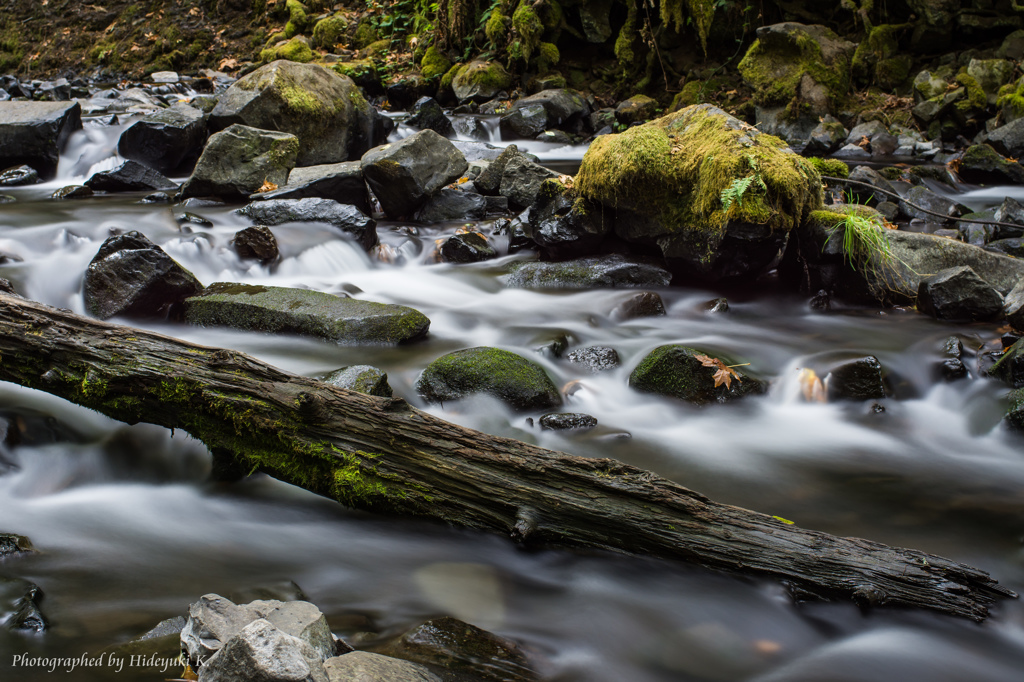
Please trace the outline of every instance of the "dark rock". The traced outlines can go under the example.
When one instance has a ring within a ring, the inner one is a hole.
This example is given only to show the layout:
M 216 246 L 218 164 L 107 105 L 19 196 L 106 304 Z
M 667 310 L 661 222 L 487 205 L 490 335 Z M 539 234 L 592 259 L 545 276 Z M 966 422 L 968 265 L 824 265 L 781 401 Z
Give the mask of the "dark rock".
M 326 376 L 323 382 L 337 387 L 379 397 L 392 397 L 393 392 L 388 382 L 387 374 L 378 368 L 367 365 L 356 365 L 339 369 Z
M 27 537 L 20 535 L 5 533 L 0 533 L 0 558 L 2 558 L 18 554 L 30 553 L 36 551 L 32 543 Z
M 885 390 L 882 375 L 882 367 L 876 357 L 868 356 L 863 358 L 842 363 L 832 368 L 827 378 L 827 392 L 829 401 L 840 400 L 860 401 L 864 400 L 885 398 Z
M 260 225 L 245 228 L 235 233 L 232 242 L 240 258 L 245 259 L 253 259 L 268 262 L 278 258 L 279 250 L 276 238 L 268 227 Z
M 962 360 L 963 350 L 962 342 L 956 336 L 951 336 L 944 341 L 943 348 L 944 359 L 939 364 L 938 370 L 941 377 L 944 381 L 954 381 L 968 376 L 968 371 Z
M 370 249 L 377 243 L 376 222 L 364 214 L 353 205 L 341 204 L 331 199 L 313 198 L 303 199 L 281 199 L 253 202 L 236 211 L 262 225 L 274 226 L 294 222 L 314 222 L 330 224 L 355 240 L 365 249 Z
M 278 185 L 284 185 L 289 173 L 294 166 L 299 149 L 299 141 L 294 135 L 264 130 L 236 124 L 210 137 L 191 176 L 181 188 L 181 198 L 212 196 L 219 196 L 234 199 L 247 197 L 268 182 Z
M 329 682 L 323 667 L 323 660 L 315 649 L 300 639 L 284 632 L 265 619 L 256 619 L 247 624 L 211 657 L 203 663 L 200 669 L 203 682 L 238 682 L 249 681 L 272 682 Z
M 521 110 L 526 109 L 534 110 L 535 104 L 543 107 L 545 115 L 545 124 L 537 132 L 545 130 L 558 128 L 570 132 L 578 132 L 574 129 L 579 127 L 590 114 L 590 108 L 585 98 L 579 93 L 567 88 L 545 90 L 533 95 L 519 99 L 510 107 L 508 113 L 498 122 L 504 136 L 504 121 L 510 116 Z
M 995 238 L 997 227 L 987 222 L 995 220 L 994 215 L 997 208 L 991 208 L 984 211 L 965 214 L 956 224 L 960 239 L 966 243 L 978 246 L 982 246 Z M 966 222 L 967 220 L 976 221 L 986 221 L 981 223 L 973 222 Z
M 485 393 L 495 397 L 517 410 L 541 410 L 559 406 L 562 402 L 559 392 L 543 369 L 538 365 L 514 353 L 490 347 L 478 347 L 453 352 L 434 360 L 422 373 L 415 385 L 417 393 L 428 402 L 433 403 L 458 400 L 477 393 Z
M 584 430 L 594 428 L 598 422 L 596 418 L 590 415 L 581 413 L 550 413 L 540 417 L 539 422 L 540 427 L 545 430 Z
M 479 220 L 484 218 L 487 214 L 487 200 L 479 194 L 459 189 L 445 188 L 429 199 L 414 215 L 415 220 L 429 223 L 433 222 Z
M 655 117 L 660 107 L 659 103 L 653 98 L 643 95 L 635 95 L 619 103 L 615 110 L 615 116 L 618 122 L 625 125 L 628 125 L 649 120 Z
M 135 122 L 122 133 L 118 142 L 118 154 L 124 158 L 132 160 L 162 173 L 171 173 L 180 167 L 197 159 L 202 150 L 207 134 L 207 115 L 198 109 L 183 103 L 176 103 L 169 108 L 149 115 Z
M 102 319 L 118 316 L 143 319 L 176 316 L 183 301 L 201 290 L 202 286 L 195 277 L 139 232 L 133 231 L 110 237 L 104 242 L 86 270 L 83 289 L 85 308 L 90 315 Z
M 60 188 L 52 193 L 51 198 L 59 200 L 84 198 L 93 196 L 94 193 L 92 189 L 83 185 L 72 185 Z
M 474 181 L 477 188 L 480 193 L 486 195 L 494 195 L 498 194 L 503 173 L 508 162 L 513 158 L 521 155 L 516 145 L 510 144 L 494 159 Z
M 614 255 L 590 257 L 562 262 L 541 262 L 515 263 L 511 265 L 507 286 L 515 288 L 558 288 L 567 289 L 665 287 L 671 281 L 671 274 L 664 269 L 648 262 Z
M 1008 157 L 1017 158 L 1024 156 L 1024 117 L 1008 123 L 989 132 L 987 142 L 998 152 Z
M 177 188 L 177 184 L 160 173 L 133 160 L 128 160 L 112 170 L 95 173 L 84 184 L 95 191 L 115 192 L 126 191 L 169 189 Z
M 681 345 L 673 344 L 658 347 L 650 353 L 638 364 L 629 377 L 629 385 L 635 390 L 646 393 L 655 393 L 676 398 L 699 406 L 714 402 L 725 403 L 748 395 L 765 393 L 766 387 L 763 382 L 738 369 L 734 370 L 740 376 L 731 378 L 729 387 L 724 384 L 715 387 L 714 375 L 718 369 L 706 366 L 696 356 L 703 355 L 715 358 L 713 354 Z M 721 359 L 727 365 L 734 364 L 727 360 Z
M 489 243 L 485 236 L 477 232 L 462 232 L 449 237 L 439 246 L 439 251 L 442 261 L 452 263 L 473 263 L 494 258 L 498 255 L 495 250 Z
M 485 196 L 485 218 L 490 218 L 504 216 L 510 213 L 509 203 L 507 197 L 499 196 Z
M 391 682 L 443 682 L 427 668 L 419 664 L 365 651 L 357 651 L 330 659 L 324 663 L 324 669 L 330 682 L 384 681 Z
M 917 218 L 931 221 L 954 218 L 953 219 L 971 211 L 953 201 L 934 193 L 922 186 L 915 186 L 905 193 L 900 201 L 900 208 L 903 215 L 910 219 Z M 917 206 L 910 206 L 911 202 Z M 922 208 L 930 212 L 924 212 Z M 937 216 L 932 214 L 937 212 Z
M 988 369 L 987 374 L 1000 380 L 1014 388 L 1024 387 L 1024 338 L 1016 342 L 1008 349 L 1004 351 L 997 362 Z
M 862 160 L 870 158 L 871 154 L 866 149 L 854 144 L 846 144 L 834 153 L 832 157 L 839 159 L 843 159 Z
M 296 165 L 304 166 L 335 163 L 357 158 L 380 141 L 376 112 L 366 101 L 351 79 L 321 66 L 278 60 L 261 67 L 238 80 L 222 94 L 210 117 L 211 128 L 218 129 L 237 124 L 292 134 L 297 138 L 298 146 Z M 284 183 L 271 180 L 279 186 Z
M 415 102 L 410 112 L 410 117 L 405 121 L 409 126 L 418 130 L 430 129 L 447 138 L 453 138 L 457 135 L 451 121 L 445 116 L 439 103 L 432 97 L 422 97 Z
M 1018 432 L 1024 431 L 1024 390 L 1018 389 L 1009 393 L 1007 397 L 1009 403 L 1006 414 L 1004 418 L 1011 430 Z
M 504 168 L 498 192 L 503 196 L 507 197 L 511 206 L 519 208 L 525 208 L 532 205 L 537 199 L 541 185 L 545 180 L 559 177 L 557 173 L 537 164 L 520 154 L 509 159 Z
M 615 307 L 612 313 L 613 318 L 623 321 L 646 317 L 663 316 L 666 312 L 662 299 L 656 292 L 641 292 L 630 297 Z
M 874 192 L 870 189 L 855 185 L 850 186 L 850 190 L 857 198 L 859 202 L 865 203 L 881 201 L 895 194 L 895 189 L 891 183 L 877 171 L 867 166 L 858 166 L 850 172 L 849 179 L 855 181 L 864 183 L 889 193 L 885 195 L 879 192 Z
M 78 103 L 8 101 L 0 103 L 0 169 L 25 164 L 36 170 L 43 179 L 50 179 L 56 174 L 59 155 L 71 134 L 82 128 L 81 107 Z
M 146 196 L 137 203 L 146 204 L 167 204 L 172 203 L 173 200 L 171 196 L 164 192 L 154 192 Z
M 41 633 L 49 628 L 49 623 L 39 607 L 39 602 L 42 597 L 42 592 L 38 586 L 27 581 L 0 577 L 0 614 L 8 615 L 2 625 L 7 629 L 15 632 L 26 633 Z
M 465 157 L 450 141 L 430 130 L 424 130 L 393 144 L 384 145 L 371 150 L 362 157 L 361 166 L 366 180 L 388 217 L 397 219 L 411 214 L 445 186 L 461 177 L 468 167 Z
M 1012 223 L 1021 227 L 1012 227 L 1005 225 L 996 225 L 992 239 L 1005 239 L 1016 238 L 1024 236 L 1024 206 L 1011 197 L 1006 197 L 992 215 L 993 222 Z
M 512 139 L 532 139 L 548 128 L 548 115 L 543 105 L 539 103 L 520 107 L 503 115 L 499 121 L 499 131 L 503 140 Z
M 295 168 L 289 173 L 287 183 L 276 190 L 254 194 L 249 197 L 251 201 L 262 201 L 274 199 L 290 199 L 319 198 L 330 199 L 342 204 L 352 204 L 368 216 L 372 210 L 368 193 L 359 161 Z
M 873 207 L 879 212 L 886 221 L 891 222 L 896 221 L 899 214 L 899 204 L 886 200 L 885 201 L 881 201 Z
M 196 326 L 221 326 L 250 331 L 299 334 L 317 337 L 340 344 L 355 344 L 372 345 L 401 343 L 419 339 L 427 333 L 430 321 L 419 311 L 403 306 L 346 298 L 311 290 L 226 283 L 217 283 L 185 301 L 185 320 Z
M 621 365 L 618 353 L 612 347 L 592 346 L 571 351 L 566 357 L 567 361 L 586 370 L 592 374 L 613 369 Z
M 577 200 L 574 193 L 556 179 L 548 179 L 540 185 L 535 203 L 531 207 L 527 224 L 525 228 L 526 234 L 539 246 L 544 258 L 558 260 L 586 256 L 596 253 L 606 237 L 607 229 L 597 210 L 588 210 L 582 200 Z
M 1018 237 L 1012 238 L 993 240 L 986 245 L 984 249 L 994 252 L 1017 258 L 1024 258 L 1024 238 Z
M 811 132 L 807 144 L 802 153 L 809 156 L 828 156 L 841 147 L 848 134 L 842 123 L 837 120 L 830 115 L 826 115 Z
M 1010 161 L 1002 156 L 987 144 L 970 146 L 961 156 L 957 173 L 966 182 L 978 184 L 1024 184 L 1024 168 L 1017 161 Z
M 570 145 L 574 142 L 573 138 L 569 134 L 559 130 L 547 130 L 534 137 L 538 141 L 551 144 L 564 145 Z
M 997 319 L 1002 315 L 1003 298 L 999 293 L 968 266 L 961 266 L 940 271 L 936 274 L 923 278 L 920 282 L 918 293 L 918 310 L 939 319 L 985 321 Z
M 713 299 L 704 304 L 703 309 L 705 313 L 723 313 L 729 311 L 729 304 L 727 298 L 719 298 Z
M 430 81 L 417 74 L 413 74 L 404 77 L 386 87 L 386 95 L 389 103 L 398 110 L 408 110 L 417 101 L 424 97 L 432 97 L 437 94 L 436 82 Z
M 1013 329 L 1024 332 L 1024 279 L 1009 291 L 1004 299 L 1004 313 L 1007 321 Z
M 448 616 L 432 620 L 414 628 L 381 649 L 381 653 L 437 667 L 450 672 L 454 675 L 464 675 L 475 681 L 486 682 L 535 682 L 541 678 L 530 667 L 528 659 L 515 643 L 454 618 Z
M 0 186 L 15 186 L 37 184 L 40 180 L 38 173 L 32 168 L 26 165 L 22 165 L 9 168 L 0 173 Z
M 885 157 L 893 155 L 899 145 L 897 137 L 888 133 L 881 133 L 872 137 L 870 146 L 871 146 L 872 155 L 876 157 Z
M 213 228 L 213 222 L 204 217 L 191 212 L 186 211 L 179 214 L 175 215 L 175 220 L 181 225 L 186 224 L 204 228 Z

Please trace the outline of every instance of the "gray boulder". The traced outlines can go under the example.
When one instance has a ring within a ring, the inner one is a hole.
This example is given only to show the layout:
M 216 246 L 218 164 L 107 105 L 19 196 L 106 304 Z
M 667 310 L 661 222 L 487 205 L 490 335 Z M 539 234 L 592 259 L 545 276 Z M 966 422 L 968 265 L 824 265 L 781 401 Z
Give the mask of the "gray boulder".
M 322 659 L 316 650 L 304 641 L 288 634 L 264 619 L 256 619 L 245 626 L 199 668 L 199 682 L 328 682 Z
M 457 188 L 445 188 L 429 199 L 414 215 L 415 220 L 428 223 L 435 222 L 477 220 L 482 219 L 488 214 L 488 203 L 485 197 L 476 193 Z
M 295 222 L 314 222 L 330 224 L 356 240 L 365 249 L 370 249 L 377 243 L 376 222 L 364 214 L 356 206 L 339 203 L 331 199 L 315 198 L 302 199 L 277 199 L 253 202 L 236 211 L 240 214 L 246 216 L 259 224 L 272 226 Z
M 415 387 L 418 394 L 430 403 L 454 401 L 479 393 L 485 393 L 501 400 L 516 410 L 541 410 L 559 406 L 562 402 L 559 392 L 546 373 L 539 365 L 515 353 L 495 348 L 479 347 L 453 352 L 434 360 L 423 372 L 417 381 Z
M 84 184 L 94 191 L 114 192 L 171 189 L 176 188 L 177 184 L 160 173 L 136 161 L 129 159 L 114 169 L 93 174 Z
M 519 107 L 502 116 L 499 122 L 499 130 L 502 139 L 533 139 L 546 130 L 548 123 L 548 113 L 540 102 Z
M 82 128 L 81 107 L 77 102 L 51 102 L 5 101 L 0 103 L 0 169 L 25 164 L 36 170 L 43 179 L 50 179 L 56 174 L 59 156 L 71 134 Z
M 334 163 L 357 158 L 377 143 L 375 130 L 377 113 L 366 101 L 352 80 L 333 71 L 317 65 L 278 60 L 259 68 L 235 82 L 220 98 L 210 117 L 211 128 L 218 129 L 237 124 L 294 134 L 299 142 L 297 164 L 302 166 Z
M 513 288 L 554 288 L 569 289 L 659 287 L 668 286 L 672 275 L 663 268 L 645 261 L 629 258 L 616 254 L 606 256 L 596 256 L 561 262 L 539 262 L 515 263 L 511 265 L 507 285 Z
M 995 320 L 1001 317 L 1003 306 L 1003 297 L 990 285 L 966 265 L 946 269 L 924 278 L 920 282 L 918 292 L 918 308 L 921 312 L 940 319 L 967 321 L 986 321 Z
M 127 159 L 133 160 L 162 173 L 170 173 L 185 163 L 198 157 L 206 140 L 207 130 L 207 115 L 195 108 L 183 103 L 176 103 L 169 108 L 149 115 L 135 122 L 122 133 L 118 142 L 118 154 Z
M 911 219 L 922 219 L 930 222 L 943 221 L 943 216 L 947 219 L 954 219 L 970 211 L 962 206 L 919 185 L 909 189 L 900 201 L 900 209 L 902 214 Z M 932 213 L 928 213 L 920 209 L 925 209 Z
M 521 110 L 528 109 L 532 111 L 535 106 L 539 105 L 544 111 L 545 121 L 539 132 L 548 129 L 561 129 L 575 132 L 589 116 L 590 108 L 585 98 L 578 92 L 564 88 L 544 90 L 533 95 L 519 99 L 511 106 L 506 114 L 500 119 L 499 126 L 504 137 L 508 120 Z
M 408 342 L 424 336 L 429 328 L 429 320 L 419 311 L 403 306 L 346 298 L 311 290 L 226 283 L 217 283 L 185 301 L 185 320 L 196 326 L 221 326 L 250 331 L 297 334 L 317 337 L 340 344 L 380 345 Z
M 847 137 L 848 133 L 842 123 L 830 115 L 826 115 L 811 132 L 806 145 L 802 152 L 809 156 L 828 156 L 839 148 Z
M 766 385 L 761 381 L 739 369 L 734 369 L 737 376 L 730 375 L 729 385 L 721 384 L 716 386 L 715 375 L 721 368 L 706 365 L 702 358 L 705 357 L 723 362 L 726 366 L 736 364 L 727 359 L 721 359 L 714 354 L 678 344 L 671 344 L 658 347 L 645 356 L 629 376 L 629 385 L 635 390 L 646 393 L 655 393 L 672 397 L 699 406 L 715 402 L 722 403 L 736 400 L 748 395 L 765 393 Z
M 425 667 L 419 664 L 364 651 L 357 651 L 328 660 L 324 664 L 324 669 L 330 682 L 441 682 L 441 678 L 436 676 Z
M 989 132 L 987 142 L 997 151 L 1005 156 L 1016 158 L 1024 157 L 1024 117 L 1010 122 Z
M 105 240 L 85 271 L 83 291 L 85 307 L 88 314 L 100 319 L 121 316 L 132 318 L 157 318 L 178 315 L 185 299 L 202 291 L 202 286 L 196 278 L 141 233 L 133 231 L 125 234 L 113 236 Z
M 424 130 L 393 144 L 387 144 L 371 150 L 362 157 L 361 165 L 365 179 L 388 217 L 395 219 L 412 214 L 430 198 L 447 185 L 460 178 L 469 166 L 465 157 L 452 143 L 432 130 Z
M 495 157 L 490 162 L 474 181 L 479 193 L 486 195 L 498 195 L 503 173 L 509 160 L 521 155 L 516 144 L 510 144 Z
M 528 207 L 536 201 L 542 183 L 546 180 L 559 177 L 557 173 L 533 162 L 520 153 L 508 160 L 503 170 L 499 190 L 500 194 L 508 198 L 510 205 L 521 209 Z
M 215 196 L 234 199 L 247 197 L 268 182 L 278 185 L 285 184 L 289 173 L 294 166 L 299 149 L 298 139 L 294 135 L 254 128 L 236 124 L 210 137 L 191 176 L 181 188 L 181 198 Z
M 343 204 L 352 204 L 368 216 L 372 210 L 367 189 L 359 162 L 353 161 L 295 168 L 288 175 L 287 184 L 276 190 L 252 194 L 249 200 L 262 201 L 274 199 L 291 199 L 318 198 L 331 199 Z
M 386 373 L 378 368 L 367 365 L 355 365 L 334 371 L 325 378 L 323 382 L 337 387 L 379 397 L 390 397 L 394 394 L 388 382 L 388 378 Z

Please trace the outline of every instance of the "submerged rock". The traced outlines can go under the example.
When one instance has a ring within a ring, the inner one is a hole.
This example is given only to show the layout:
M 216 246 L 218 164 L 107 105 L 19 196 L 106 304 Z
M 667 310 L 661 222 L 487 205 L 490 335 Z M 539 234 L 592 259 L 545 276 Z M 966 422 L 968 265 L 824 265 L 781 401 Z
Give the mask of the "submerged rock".
M 336 370 L 324 378 L 324 383 L 365 394 L 382 397 L 390 397 L 394 394 L 388 382 L 387 374 L 378 368 L 367 365 L 354 365 Z
M 0 103 L 0 169 L 25 164 L 36 170 L 43 179 L 49 179 L 56 175 L 59 156 L 71 134 L 82 128 L 81 107 L 77 102 L 53 102 L 5 101 Z
M 518 410 L 540 410 L 558 406 L 562 402 L 559 392 L 542 367 L 512 352 L 488 347 L 478 347 L 453 352 L 434 360 L 423 372 L 415 384 L 417 393 L 428 402 L 433 403 L 458 400 L 477 393 L 486 393 L 499 399 Z
M 93 196 L 94 193 L 92 189 L 83 185 L 70 185 L 57 189 L 52 193 L 51 198 L 59 200 L 84 198 Z
M 558 288 L 569 289 L 663 287 L 668 285 L 672 275 L 664 269 L 645 261 L 614 254 L 607 256 L 597 256 L 562 262 L 537 262 L 515 263 L 511 265 L 507 285 L 514 288 Z
M 16 186 L 37 184 L 40 180 L 39 175 L 36 170 L 27 165 L 21 165 L 8 168 L 0 173 L 0 186 Z
M 201 152 L 207 135 L 207 115 L 198 109 L 183 103 L 176 103 L 169 108 L 148 115 L 129 126 L 120 136 L 117 147 L 119 155 L 162 173 L 171 173 L 184 164 L 197 158 Z
M 620 359 L 616 350 L 610 347 L 592 346 L 574 350 L 566 355 L 566 360 L 574 365 L 585 369 L 592 374 L 613 369 L 620 365 Z
M 274 261 L 279 255 L 279 248 L 276 238 L 268 227 L 260 225 L 245 228 L 235 233 L 232 243 L 241 259 L 255 259 L 264 262 Z
M 612 317 L 621 321 L 626 321 L 646 317 L 665 316 L 666 312 L 661 296 L 654 292 L 642 292 L 632 296 L 616 306 L 612 313 Z
M 170 189 L 176 188 L 177 184 L 160 173 L 137 162 L 129 159 L 114 169 L 93 174 L 84 184 L 92 190 L 110 192 Z
M 41 633 L 49 628 L 49 622 L 39 607 L 39 602 L 42 597 L 42 592 L 38 586 L 30 582 L 23 580 L 0 577 L 0 614 L 7 616 L 2 624 L 8 630 L 24 633 Z
M 365 249 L 370 249 L 377 243 L 376 222 L 364 214 L 356 206 L 341 204 L 331 199 L 315 198 L 302 199 L 277 199 L 253 202 L 238 210 L 237 213 L 244 215 L 261 224 L 271 226 L 294 222 L 317 222 L 330 224 L 354 239 Z
M 268 182 L 278 185 L 285 184 L 289 173 L 295 165 L 299 147 L 298 139 L 294 135 L 264 130 L 236 124 L 210 137 L 191 176 L 181 188 L 181 197 L 219 196 L 233 199 L 246 198 Z
M 539 422 L 540 427 L 545 430 L 585 430 L 593 428 L 597 426 L 598 420 L 594 417 L 590 415 L 581 413 L 550 413 L 540 417 Z
M 373 682 L 377 681 L 398 682 L 442 682 L 441 678 L 437 677 L 427 668 L 419 664 L 365 651 L 358 651 L 330 659 L 324 663 L 324 669 L 330 682 Z
M 990 285 L 967 266 L 960 266 L 941 271 L 922 279 L 918 291 L 918 308 L 921 312 L 940 319 L 964 321 L 986 321 L 998 319 L 1002 315 L 1003 297 Z
M 396 219 L 411 214 L 445 186 L 461 177 L 468 167 L 465 157 L 452 143 L 432 130 L 424 130 L 393 144 L 388 144 L 372 149 L 363 156 L 361 164 L 365 179 L 388 217 Z
M 730 376 L 730 384 L 715 385 L 715 374 L 722 369 L 716 366 L 707 366 L 701 356 L 720 361 L 725 365 L 733 364 L 694 348 L 676 344 L 671 344 L 658 347 L 642 359 L 629 377 L 629 386 L 643 393 L 655 393 L 672 397 L 700 406 L 714 402 L 725 403 L 748 395 L 765 393 L 766 387 L 764 383 L 739 369 L 734 369 L 738 377 Z
M 426 335 L 430 321 L 419 311 L 404 306 L 345 298 L 312 290 L 227 283 L 212 284 L 198 295 L 185 300 L 185 320 L 196 326 L 221 326 L 250 331 L 299 334 L 317 337 L 340 344 L 394 344 L 412 341 Z
M 0 558 L 11 556 L 19 554 L 31 553 L 36 551 L 30 540 L 25 536 L 7 533 L 0 533 Z
M 202 291 L 202 285 L 195 277 L 137 230 L 125 234 L 113 236 L 105 240 L 86 270 L 83 288 L 85 308 L 88 314 L 100 319 L 121 316 L 144 319 L 177 316 L 185 299 Z

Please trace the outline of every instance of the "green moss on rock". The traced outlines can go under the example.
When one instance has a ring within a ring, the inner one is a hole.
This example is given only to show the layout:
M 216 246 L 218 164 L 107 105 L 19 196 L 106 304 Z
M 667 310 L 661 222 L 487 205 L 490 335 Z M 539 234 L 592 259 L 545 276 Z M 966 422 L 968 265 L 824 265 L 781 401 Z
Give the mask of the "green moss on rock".
M 544 370 L 537 364 L 512 352 L 490 347 L 477 347 L 454 352 L 438 358 L 425 369 L 416 383 L 416 390 L 427 402 L 441 402 L 458 400 L 474 394 L 484 393 L 494 396 L 517 410 L 543 410 L 559 406 L 562 402 L 559 392 Z
M 331 50 L 337 45 L 342 42 L 342 38 L 348 29 L 348 24 L 343 15 L 339 13 L 319 20 L 315 25 L 312 32 L 313 45 L 324 49 Z
M 807 159 L 820 175 L 825 176 L 843 178 L 849 177 L 850 170 L 848 165 L 839 159 L 814 157 Z
M 276 47 L 264 49 L 259 56 L 261 61 L 267 63 L 281 59 L 301 63 L 309 63 L 315 58 L 306 40 L 298 36 L 281 45 Z
M 352 43 L 355 48 L 362 49 L 379 40 L 379 35 L 369 16 L 360 19 L 353 37 Z
M 487 38 L 496 49 L 503 47 L 507 41 L 508 33 L 512 25 L 512 19 L 506 15 L 502 13 L 500 7 L 492 12 L 485 26 L 485 34 Z
M 534 51 L 538 48 L 544 31 L 544 27 L 534 8 L 532 0 L 521 0 L 512 16 L 512 24 L 520 39 L 520 47 L 517 56 L 529 63 Z
M 452 68 L 451 60 L 446 56 L 435 46 L 431 46 L 426 51 L 420 63 L 421 75 L 426 78 L 433 78 L 442 76 Z
M 561 57 L 556 44 L 544 42 L 539 45 L 536 63 L 537 69 L 540 73 L 544 73 L 550 70 L 551 68 L 559 63 Z
M 288 13 L 289 19 L 285 27 L 285 37 L 290 38 L 304 33 L 310 22 L 309 18 L 306 12 L 306 8 L 302 3 L 297 0 L 287 0 L 286 5 L 286 9 Z
M 697 356 L 719 359 L 726 366 L 736 364 L 731 360 L 709 352 L 681 345 L 672 344 L 657 347 L 638 364 L 629 377 L 629 386 L 638 391 L 669 396 L 699 406 L 717 402 L 722 404 L 748 395 L 765 393 L 766 387 L 763 382 L 747 374 L 737 367 L 733 368 L 740 377 L 730 379 L 730 386 L 720 385 L 716 387 L 714 377 L 719 368 L 706 366 Z

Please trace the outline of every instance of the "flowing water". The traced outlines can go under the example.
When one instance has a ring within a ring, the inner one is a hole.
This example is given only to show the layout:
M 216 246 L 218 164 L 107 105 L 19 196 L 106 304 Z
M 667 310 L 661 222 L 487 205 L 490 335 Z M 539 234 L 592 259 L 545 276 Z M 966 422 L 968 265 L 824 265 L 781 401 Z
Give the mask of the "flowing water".
M 1024 443 L 1000 426 L 1006 388 L 980 377 L 975 354 L 1000 336 L 992 325 L 948 325 L 908 311 L 842 309 L 820 314 L 769 281 L 737 291 L 672 287 L 660 290 L 668 315 L 620 323 L 611 311 L 633 291 L 531 291 L 503 288 L 502 271 L 514 255 L 478 265 L 436 265 L 431 257 L 434 240 L 458 227 L 380 223 L 379 234 L 397 257 L 394 263 L 377 262 L 327 227 L 295 224 L 275 228 L 283 258 L 271 267 L 240 262 L 227 242 L 247 221 L 225 206 L 192 209 L 215 223 L 212 229 L 179 230 L 171 207 L 136 203 L 142 193 L 57 202 L 46 199 L 54 189 L 115 163 L 111 155 L 116 128 L 89 128 L 75 138 L 54 183 L 6 191 L 19 201 L 0 207 L 0 273 L 29 298 L 82 313 L 81 275 L 110 230 L 140 230 L 206 283 L 231 281 L 305 287 L 416 307 L 432 319 L 428 340 L 402 348 L 339 347 L 312 340 L 154 323 L 148 328 L 202 344 L 236 348 L 291 372 L 315 376 L 349 364 L 373 364 L 386 370 L 397 395 L 447 420 L 583 456 L 612 457 L 656 472 L 719 500 L 794 520 L 800 526 L 930 551 L 983 568 L 1011 589 L 1024 593 Z M 44 668 L 8 667 L 14 654 L 80 656 L 135 637 L 162 619 L 182 614 L 200 596 L 293 581 L 327 614 L 336 633 L 347 638 L 394 634 L 433 616 L 449 614 L 517 640 L 534 652 L 549 679 L 600 682 L 683 680 L 922 682 L 1024 679 L 1024 603 L 1004 600 L 983 625 L 921 611 L 878 609 L 864 613 L 850 603 L 793 604 L 778 583 L 718 574 L 679 564 L 605 554 L 521 550 L 504 538 L 421 522 L 365 515 L 260 475 L 231 485 L 205 482 L 210 463 L 204 447 L 185 434 L 145 425 L 129 427 L 42 393 L 0 383 L 0 411 L 43 425 L 36 440 L 0 452 L 0 531 L 28 534 L 40 553 L 0 563 L 0 573 L 36 582 L 52 629 L 41 635 L 0 634 L 0 677 L 5 680 L 54 680 Z M 542 432 L 495 401 L 481 398 L 441 407 L 422 405 L 411 388 L 423 366 L 445 352 L 477 345 L 499 346 L 535 359 L 568 391 L 567 409 L 594 415 L 600 427 L 585 433 Z M 772 381 L 768 394 L 735 405 L 695 408 L 627 388 L 628 373 L 647 352 L 664 343 L 683 343 L 749 361 L 748 371 Z M 800 398 L 799 369 L 823 369 L 836 360 L 868 354 L 879 357 L 894 393 L 879 414 L 869 404 L 809 404 Z M 562 333 L 577 347 L 603 344 L 619 351 L 622 367 L 592 376 L 539 350 Z M 964 341 L 971 378 L 947 384 L 936 379 L 943 341 L 952 334 Z M 77 670 L 56 679 L 159 680 L 181 672 L 139 668 Z M 537 149 L 544 162 L 572 164 L 582 149 Z M 709 315 L 702 304 L 719 295 L 729 296 L 729 312 Z M 972 205 L 997 203 L 1005 193 L 989 190 L 971 195 Z

